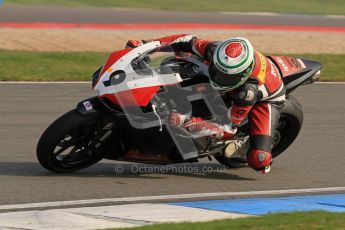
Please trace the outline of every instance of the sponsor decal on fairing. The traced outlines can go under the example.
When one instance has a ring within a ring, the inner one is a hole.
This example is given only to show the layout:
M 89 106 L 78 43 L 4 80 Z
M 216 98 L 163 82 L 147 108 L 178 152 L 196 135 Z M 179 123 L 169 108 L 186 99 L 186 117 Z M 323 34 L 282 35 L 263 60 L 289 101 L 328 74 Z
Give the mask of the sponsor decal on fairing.
M 86 110 L 89 111 L 93 109 L 93 108 L 92 104 L 88 101 L 84 101 L 83 104 Z

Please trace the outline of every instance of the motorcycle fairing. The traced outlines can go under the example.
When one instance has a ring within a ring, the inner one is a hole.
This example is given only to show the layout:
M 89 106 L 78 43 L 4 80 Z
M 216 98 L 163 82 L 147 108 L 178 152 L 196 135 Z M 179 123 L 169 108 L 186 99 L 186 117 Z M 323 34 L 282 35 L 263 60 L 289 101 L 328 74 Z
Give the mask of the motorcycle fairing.
M 291 57 L 277 56 L 270 56 L 267 58 L 270 58 L 278 68 L 282 76 L 282 78 L 288 94 L 290 93 L 300 85 L 303 84 L 307 84 L 312 83 L 319 79 L 320 73 L 320 69 L 322 68 L 322 64 L 320 62 L 303 59 L 296 59 Z
M 182 79 L 178 73 L 160 73 L 153 68 L 149 67 L 143 71 L 139 72 L 133 69 L 132 62 L 135 59 L 145 55 L 155 49 L 162 47 L 162 44 L 158 41 L 154 41 L 145 44 L 134 49 L 127 49 L 115 52 L 110 56 L 100 73 L 99 79 L 94 88 L 99 92 L 99 97 L 105 97 L 121 107 L 134 106 L 147 106 L 155 94 L 157 93 L 161 86 L 176 84 L 182 82 Z
M 159 91 L 160 87 L 161 86 L 151 86 L 153 87 L 148 87 L 129 90 L 125 90 L 121 92 L 115 93 L 108 93 L 101 95 L 100 94 L 100 98 L 106 98 L 121 107 L 140 106 L 147 106 L 148 104 L 152 99 L 155 94 Z
M 270 56 L 270 59 L 274 61 L 280 71 L 281 75 L 283 78 L 287 76 L 289 76 L 295 73 L 300 71 L 301 69 L 306 68 L 304 64 L 300 59 L 296 59 L 291 57 L 281 56 Z

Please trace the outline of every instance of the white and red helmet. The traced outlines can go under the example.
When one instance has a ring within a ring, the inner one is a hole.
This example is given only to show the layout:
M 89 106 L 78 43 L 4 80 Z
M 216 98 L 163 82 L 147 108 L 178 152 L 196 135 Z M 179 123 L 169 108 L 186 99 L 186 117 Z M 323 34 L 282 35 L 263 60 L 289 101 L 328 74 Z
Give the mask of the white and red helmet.
M 247 80 L 251 74 L 254 67 L 254 50 L 252 45 L 248 39 L 240 37 L 236 37 L 227 40 L 217 46 L 213 56 L 213 65 L 210 66 L 210 81 L 212 86 L 217 89 L 222 90 L 231 90 L 236 88 L 243 84 Z

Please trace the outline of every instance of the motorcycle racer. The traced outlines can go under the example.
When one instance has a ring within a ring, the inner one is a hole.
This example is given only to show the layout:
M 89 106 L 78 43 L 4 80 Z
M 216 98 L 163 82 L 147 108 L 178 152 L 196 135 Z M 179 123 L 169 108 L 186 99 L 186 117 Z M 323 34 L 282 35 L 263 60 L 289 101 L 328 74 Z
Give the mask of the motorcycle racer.
M 237 128 L 246 117 L 249 117 L 250 131 L 250 148 L 247 154 L 247 159 L 248 165 L 258 172 L 267 173 L 271 170 L 272 158 L 271 151 L 273 143 L 273 137 L 280 115 L 280 111 L 285 100 L 285 88 L 280 75 L 279 71 L 272 61 L 259 52 L 255 50 L 248 39 L 240 37 L 231 38 L 224 41 L 211 41 L 200 39 L 193 35 L 181 34 L 159 38 L 152 40 L 170 44 L 176 52 L 190 53 L 198 56 L 207 62 L 209 66 L 210 83 L 213 88 L 224 93 L 234 101 L 228 112 L 229 124 L 225 125 L 221 125 L 203 120 L 202 118 L 192 117 L 172 111 L 169 116 L 169 123 L 173 126 L 180 126 L 186 128 L 190 133 L 206 135 L 216 139 L 229 140 L 236 134 Z M 126 47 L 136 47 L 148 41 L 128 40 Z M 225 154 L 234 147 L 230 144 L 225 150 Z

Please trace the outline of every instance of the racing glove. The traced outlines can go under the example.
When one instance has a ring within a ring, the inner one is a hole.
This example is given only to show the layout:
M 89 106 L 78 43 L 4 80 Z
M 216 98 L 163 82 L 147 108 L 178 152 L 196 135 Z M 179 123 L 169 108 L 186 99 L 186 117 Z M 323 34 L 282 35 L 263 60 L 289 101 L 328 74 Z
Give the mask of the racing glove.
M 222 140 L 228 140 L 235 136 L 237 130 L 236 129 L 232 129 L 230 125 L 221 125 L 203 120 L 202 118 L 198 118 L 194 117 L 187 121 L 184 126 L 187 130 L 193 134 L 198 135 L 208 136 L 213 139 Z
M 124 48 L 135 48 L 140 46 L 144 44 L 144 41 L 142 40 L 128 40 L 126 44 L 126 47 Z
M 189 119 L 190 119 L 190 116 L 186 115 L 184 115 L 173 110 L 173 111 L 169 113 L 168 120 L 169 125 L 173 127 L 183 127 L 185 122 Z
M 187 129 L 191 134 L 201 136 L 208 136 L 213 139 L 222 140 L 226 140 L 230 139 L 236 134 L 236 130 L 232 129 L 231 129 L 229 125 L 220 125 L 210 122 L 203 120 L 202 118 L 190 117 L 188 115 L 184 115 L 179 113 L 175 111 L 173 111 L 168 115 L 168 120 L 169 124 L 173 127 L 183 127 Z

